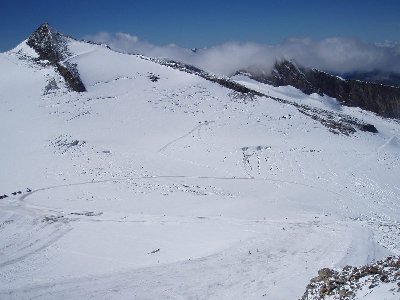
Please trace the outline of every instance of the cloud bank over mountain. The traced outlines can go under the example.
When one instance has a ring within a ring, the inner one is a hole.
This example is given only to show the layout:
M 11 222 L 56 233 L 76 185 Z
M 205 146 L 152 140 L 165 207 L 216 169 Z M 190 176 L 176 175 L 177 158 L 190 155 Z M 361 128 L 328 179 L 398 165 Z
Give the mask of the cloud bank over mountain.
M 394 72 L 398 73 L 400 69 L 400 42 L 388 42 L 377 44 L 355 39 L 334 37 L 318 40 L 304 38 L 300 39 L 294 38 L 277 45 L 266 45 L 254 43 L 244 43 L 230 42 L 195 51 L 172 44 L 164 45 L 157 45 L 141 40 L 136 36 L 120 32 L 113 34 L 101 32 L 84 38 L 88 40 L 105 43 L 115 50 L 132 53 L 142 54 L 147 56 L 172 59 L 182 61 L 212 72 L 228 75 L 242 68 L 253 66 L 259 66 L 267 70 L 272 68 L 276 60 L 287 59 L 293 59 L 302 65 L 340 74 L 356 72 L 366 72 L 375 71 Z

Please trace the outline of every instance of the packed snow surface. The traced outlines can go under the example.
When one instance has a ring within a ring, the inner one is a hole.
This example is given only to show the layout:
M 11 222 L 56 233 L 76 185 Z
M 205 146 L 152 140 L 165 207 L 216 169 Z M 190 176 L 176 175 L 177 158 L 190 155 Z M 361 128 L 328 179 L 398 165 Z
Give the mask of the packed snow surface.
M 137 56 L 118 53 L 101 46 L 70 40 L 68 61 L 76 64 L 88 93 L 69 92 L 62 78 L 50 65 L 39 65 L 31 59 L 36 56 L 24 42 L 14 50 L 0 55 L 0 194 L 9 196 L 0 200 L 0 299 L 300 299 L 309 281 L 321 268 L 365 264 L 392 254 L 400 254 L 400 124 L 394 120 L 384 119 L 356 108 L 343 108 L 333 99 L 316 95 L 307 96 L 290 87 L 275 88 L 252 81 L 244 76 L 232 79 L 267 95 L 347 114 L 375 125 L 380 133 L 357 132 L 349 136 L 331 133 L 320 123 L 299 112 L 294 106 L 265 97 L 236 97 L 231 90 L 197 76 L 154 63 Z M 385 295 L 386 299 L 398 299 L 398 295 L 381 286 L 376 294 Z

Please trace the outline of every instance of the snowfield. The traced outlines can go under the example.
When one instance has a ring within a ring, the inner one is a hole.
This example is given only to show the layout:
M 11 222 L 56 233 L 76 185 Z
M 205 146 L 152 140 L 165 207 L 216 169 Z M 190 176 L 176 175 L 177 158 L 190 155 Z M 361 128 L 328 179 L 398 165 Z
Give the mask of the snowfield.
M 67 61 L 76 64 L 88 92 L 78 93 L 68 90 L 61 76 L 50 65 L 34 63 L 35 52 L 24 42 L 15 49 L 0 55 L 0 194 L 9 196 L 0 200 L 0 299 L 301 299 L 310 280 L 316 276 L 319 269 L 363 265 L 400 253 L 400 125 L 398 121 L 383 118 L 356 108 L 342 107 L 333 99 L 316 95 L 308 96 L 291 87 L 271 87 L 238 75 L 231 79 L 265 95 L 349 115 L 374 125 L 380 133 L 357 132 L 348 136 L 331 132 L 319 122 L 302 113 L 292 105 L 266 97 L 238 97 L 231 90 L 202 78 L 136 56 L 114 52 L 103 46 L 72 40 L 68 44 L 71 54 Z M 363 290 L 358 299 L 399 299 L 400 295 L 392 285 L 382 285 L 371 291 Z

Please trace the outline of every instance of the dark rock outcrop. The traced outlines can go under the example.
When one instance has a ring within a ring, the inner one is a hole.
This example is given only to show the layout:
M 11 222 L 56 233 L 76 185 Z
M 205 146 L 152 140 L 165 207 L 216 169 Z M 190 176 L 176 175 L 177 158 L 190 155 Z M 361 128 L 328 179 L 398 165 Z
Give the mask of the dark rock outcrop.
M 229 89 L 235 92 L 247 95 L 248 97 L 259 96 L 264 96 L 263 94 L 250 89 L 238 83 L 227 78 L 221 77 L 216 76 L 198 68 L 192 65 L 187 64 L 180 62 L 172 60 L 156 59 L 152 59 L 143 57 L 141 58 L 149 59 L 159 64 L 173 68 L 187 73 L 196 75 L 201 77 L 209 81 L 216 83 Z
M 46 23 L 40 26 L 36 31 L 31 34 L 27 41 L 27 45 L 34 49 L 39 56 L 39 60 L 45 60 L 50 62 L 56 69 L 64 79 L 68 87 L 72 90 L 78 92 L 85 92 L 86 89 L 80 78 L 76 65 L 65 61 L 70 55 L 67 45 L 67 40 L 68 38 L 57 32 Z
M 355 299 L 361 290 L 367 287 L 372 293 L 375 288 L 385 284 L 392 286 L 391 291 L 394 296 L 400 296 L 400 257 L 390 256 L 383 260 L 371 264 L 358 267 L 347 266 L 342 269 L 336 270 L 325 268 L 318 271 L 318 276 L 311 279 L 301 300 L 312 300 L 335 299 L 348 300 Z
M 343 79 L 339 77 L 314 69 L 310 69 L 298 66 L 293 62 L 285 60 L 281 62 L 276 63 L 272 72 L 267 72 L 257 69 L 249 69 L 241 71 L 249 75 L 252 79 L 275 86 L 285 86 L 289 85 L 299 89 L 306 94 L 317 93 L 321 95 L 324 94 L 337 99 L 343 105 L 362 108 L 362 109 L 374 112 L 381 116 L 400 119 L 400 88 L 356 80 Z

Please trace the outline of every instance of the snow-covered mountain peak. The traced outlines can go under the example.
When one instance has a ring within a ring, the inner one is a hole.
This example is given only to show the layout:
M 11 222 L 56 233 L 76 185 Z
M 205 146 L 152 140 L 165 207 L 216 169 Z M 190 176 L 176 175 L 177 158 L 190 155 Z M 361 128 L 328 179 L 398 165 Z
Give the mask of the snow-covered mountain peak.
M 74 41 L 74 40 L 58 32 L 47 23 L 44 23 L 30 35 L 26 42 L 26 44 L 35 51 L 38 56 L 38 60 L 47 61 L 56 68 L 58 72 L 64 79 L 68 87 L 72 90 L 78 92 L 85 92 L 86 88 L 80 78 L 80 76 L 76 65 L 66 60 L 72 56 L 68 46 L 70 42 Z

